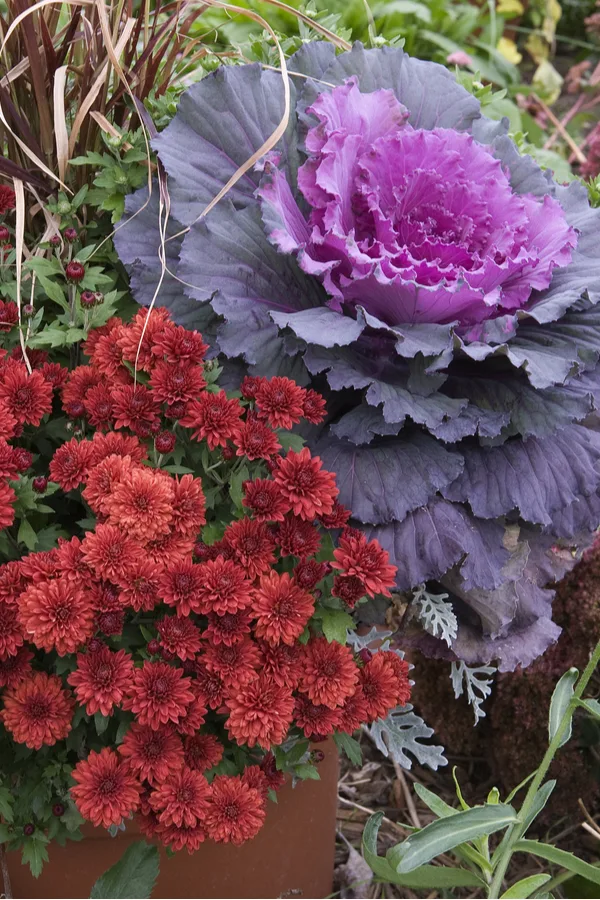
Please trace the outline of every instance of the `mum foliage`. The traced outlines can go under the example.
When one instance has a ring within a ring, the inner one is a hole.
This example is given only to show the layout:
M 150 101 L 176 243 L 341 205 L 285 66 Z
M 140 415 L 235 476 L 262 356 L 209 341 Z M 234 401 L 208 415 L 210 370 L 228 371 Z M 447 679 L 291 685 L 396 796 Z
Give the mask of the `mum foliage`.
M 321 397 L 284 378 L 246 380 L 242 393 L 228 394 L 217 386 L 218 367 L 204 359 L 206 347 L 200 334 L 174 325 L 165 309 L 138 312 L 130 325 L 117 318 L 90 332 L 82 348 L 90 361 L 68 368 L 30 350 L 30 373 L 20 352 L 0 351 L 0 453 L 2 537 L 14 558 L 0 566 L 0 648 L 1 838 L 11 850 L 21 847 L 38 874 L 47 841 L 76 835 L 83 820 L 114 830 L 135 813 L 143 832 L 175 850 L 195 850 L 204 839 L 238 844 L 253 837 L 265 821 L 267 797 L 284 784 L 287 775 L 314 778 L 321 753 L 309 745 L 332 736 L 354 755 L 361 752 L 351 734 L 409 700 L 408 663 L 387 647 L 364 659 L 345 642 L 354 627 L 351 606 L 390 589 L 396 572 L 378 543 L 344 526 L 350 514 L 339 503 L 335 477 L 285 428 L 305 417 L 316 421 L 324 415 Z M 50 530 L 28 525 L 33 544 L 45 542 L 47 548 L 21 556 L 23 521 L 36 523 L 48 512 L 57 518 Z M 343 600 L 346 581 L 353 585 L 352 600 Z M 11 526 L 15 515 L 22 520 L 17 534 Z M 332 531 L 342 529 L 336 549 Z
M 450 649 L 439 636 L 422 639 L 431 652 L 477 664 L 496 660 L 501 671 L 528 664 L 558 637 L 547 586 L 573 563 L 569 548 L 585 544 L 600 521 L 600 439 L 587 420 L 599 401 L 600 263 L 596 249 L 599 212 L 591 210 L 582 184 L 558 185 L 528 157 L 519 155 L 506 124 L 481 117 L 479 104 L 443 67 L 411 58 L 398 49 L 365 50 L 360 44 L 336 57 L 329 44 L 308 44 L 289 60 L 292 115 L 276 151 L 241 177 L 205 219 L 202 211 L 239 167 L 272 133 L 284 112 L 283 78 L 256 65 L 220 69 L 183 95 L 177 116 L 153 143 L 168 174 L 172 216 L 165 245 L 167 269 L 157 297 L 180 322 L 199 324 L 221 354 L 261 375 L 292 375 L 300 384 L 317 386 L 328 397 L 327 425 L 313 431 L 309 442 L 336 476 L 341 498 L 367 536 L 377 538 L 398 568 L 396 585 L 404 591 L 429 582 L 434 593 L 447 592 L 459 625 Z M 116 236 L 120 255 L 130 270 L 133 293 L 142 305 L 151 302 L 160 276 L 157 202 L 133 197 L 128 212 L 139 212 Z

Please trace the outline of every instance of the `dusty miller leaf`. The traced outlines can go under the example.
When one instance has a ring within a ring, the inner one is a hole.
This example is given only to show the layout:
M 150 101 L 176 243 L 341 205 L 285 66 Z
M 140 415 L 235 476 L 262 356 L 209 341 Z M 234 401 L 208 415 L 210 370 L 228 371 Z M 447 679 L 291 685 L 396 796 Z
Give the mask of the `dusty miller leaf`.
M 425 631 L 436 637 L 442 638 L 450 648 L 458 633 L 458 622 L 451 603 L 446 602 L 449 595 L 445 593 L 441 594 L 433 594 L 426 591 L 426 587 L 423 583 L 414 593 L 413 602 L 417 615 Z
M 372 739 L 376 746 L 385 757 L 390 757 L 400 765 L 409 770 L 412 766 L 412 761 L 407 754 L 411 754 L 423 765 L 427 765 L 435 771 L 441 766 L 448 765 L 443 753 L 443 746 L 421 743 L 422 739 L 432 737 L 433 729 L 426 725 L 422 719 L 414 713 L 412 705 L 408 704 L 390 712 L 385 719 L 379 719 L 370 726 L 365 728 L 367 735 Z
M 486 717 L 486 713 L 482 708 L 483 701 L 491 694 L 493 680 L 484 676 L 494 676 L 496 668 L 491 666 L 469 667 L 463 661 L 451 663 L 451 679 L 456 700 L 466 691 L 468 702 L 473 708 L 476 726 L 480 718 Z

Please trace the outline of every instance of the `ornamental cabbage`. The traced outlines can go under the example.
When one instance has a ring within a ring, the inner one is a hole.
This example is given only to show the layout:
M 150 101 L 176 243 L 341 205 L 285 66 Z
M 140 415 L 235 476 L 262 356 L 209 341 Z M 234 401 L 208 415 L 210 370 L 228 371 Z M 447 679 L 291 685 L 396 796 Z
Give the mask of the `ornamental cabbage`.
M 178 322 L 199 328 L 226 359 L 232 384 L 242 374 L 287 375 L 328 395 L 329 420 L 308 439 L 337 477 L 341 501 L 353 510 L 354 524 L 382 543 L 398 568 L 398 588 L 407 591 L 428 583 L 434 593 L 447 592 L 459 625 L 450 649 L 441 638 L 425 634 L 419 644 L 430 653 L 510 670 L 533 661 L 561 632 L 551 619 L 552 583 L 564 573 L 600 523 L 600 440 L 592 415 L 600 400 L 600 256 L 597 252 L 600 212 L 591 209 L 582 184 L 559 185 L 529 157 L 520 155 L 508 134 L 508 121 L 492 122 L 481 115 L 478 102 L 440 65 L 410 58 L 396 47 L 366 50 L 359 44 L 337 57 L 329 43 L 309 43 L 289 60 L 292 113 L 283 138 L 255 169 L 245 173 L 205 218 L 202 211 L 236 171 L 271 135 L 284 114 L 282 76 L 254 64 L 220 69 L 184 93 L 176 118 L 153 142 L 168 176 L 171 215 L 164 247 L 167 272 L 161 271 L 158 199 L 141 191 L 129 199 L 129 222 L 117 233 L 117 245 L 138 303 L 167 305 Z

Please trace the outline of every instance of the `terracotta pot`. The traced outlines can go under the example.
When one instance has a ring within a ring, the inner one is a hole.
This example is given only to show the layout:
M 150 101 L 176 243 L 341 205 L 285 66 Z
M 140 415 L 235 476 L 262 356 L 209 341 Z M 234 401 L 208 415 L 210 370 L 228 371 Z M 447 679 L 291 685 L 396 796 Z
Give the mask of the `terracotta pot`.
M 277 804 L 269 802 L 266 823 L 256 838 L 239 847 L 207 842 L 193 855 L 183 851 L 169 858 L 161 848 L 160 873 L 152 898 L 262 898 L 297 897 L 322 898 L 331 893 L 334 858 L 338 760 L 333 742 L 317 745 L 325 751 L 325 758 L 319 765 L 321 781 L 306 781 L 293 788 L 289 782 L 279 791 Z M 91 828 L 81 842 L 68 842 L 64 848 L 53 844 L 49 850 L 50 859 L 38 880 L 32 879 L 28 867 L 20 865 L 20 854 L 9 854 L 9 868 L 14 898 L 88 898 L 95 880 L 120 858 L 129 845 L 141 837 L 133 823 L 114 839 L 105 830 Z

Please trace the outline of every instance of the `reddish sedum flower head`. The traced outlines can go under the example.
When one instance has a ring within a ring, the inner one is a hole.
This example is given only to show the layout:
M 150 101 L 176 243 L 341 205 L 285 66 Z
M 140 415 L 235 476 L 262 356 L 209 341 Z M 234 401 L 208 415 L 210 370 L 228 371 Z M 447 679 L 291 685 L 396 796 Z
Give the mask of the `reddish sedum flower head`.
M 249 460 L 264 459 L 269 459 L 275 455 L 281 450 L 281 446 L 274 431 L 267 425 L 257 419 L 249 419 L 241 424 L 234 439 L 237 448 L 236 456 L 246 456 Z
M 264 379 L 255 387 L 254 396 L 260 416 L 266 419 L 273 428 L 279 428 L 290 429 L 303 418 L 306 391 L 288 378 L 280 377 L 275 377 L 269 380 Z
M 260 584 L 255 597 L 254 612 L 256 619 L 255 634 L 273 646 L 281 642 L 289 645 L 294 644 L 304 630 L 314 610 L 315 601 L 313 596 L 299 587 L 287 572 L 281 575 L 272 571 L 260 578 Z
M 47 651 L 55 650 L 60 657 L 77 651 L 93 633 L 93 610 L 87 596 L 70 580 L 63 576 L 55 580 L 43 582 L 30 586 L 21 596 L 19 603 L 19 614 L 22 627 L 32 643 Z
M 140 551 L 139 545 L 116 526 L 109 524 L 98 524 L 94 532 L 87 532 L 82 544 L 82 551 L 88 565 L 93 569 L 97 576 L 118 583 L 120 579 L 126 577 L 132 564 L 136 559 Z
M 207 614 L 212 612 L 221 615 L 228 613 L 234 613 L 250 605 L 252 599 L 251 584 L 247 579 L 245 570 L 237 563 L 219 556 L 215 559 L 199 564 L 199 572 L 201 583 L 198 593 L 198 602 L 197 611 Z
M 150 804 L 153 810 L 157 813 L 159 821 L 165 826 L 174 825 L 178 827 L 193 827 L 204 817 L 209 805 L 210 788 L 204 776 L 184 764 L 180 769 L 171 773 L 165 781 L 152 791 L 150 798 Z
M 389 555 L 379 544 L 376 540 L 368 542 L 365 536 L 360 532 L 356 534 L 343 535 L 340 539 L 339 546 L 334 552 L 335 562 L 331 565 L 346 575 L 355 576 L 361 580 L 365 586 L 366 591 L 372 598 L 376 594 L 391 596 L 389 589 L 394 585 L 397 568 L 388 563 Z
M 172 653 L 181 660 L 193 659 L 200 649 L 200 631 L 188 617 L 168 616 L 159 621 L 157 625 L 161 647 Z
M 280 460 L 274 474 L 274 478 L 294 513 L 304 519 L 312 521 L 319 515 L 329 514 L 333 511 L 334 503 L 339 491 L 335 484 L 335 475 L 322 469 L 322 463 L 319 457 L 312 457 L 308 448 L 303 448 L 299 454 L 290 449 L 285 459 Z
M 139 467 L 130 469 L 113 487 L 111 493 L 104 502 L 103 511 L 108 515 L 110 524 L 117 525 L 134 538 L 142 542 L 154 539 L 168 532 L 172 516 L 174 493 L 171 479 L 159 474 L 154 470 Z
M 74 687 L 76 696 L 80 704 L 85 707 L 88 715 L 93 715 L 98 711 L 104 716 L 110 716 L 114 706 L 120 704 L 127 689 L 133 674 L 133 663 L 130 655 L 123 650 L 114 652 L 104 645 L 98 651 L 77 655 L 77 669 L 68 676 L 68 683 Z
M 246 744 L 251 748 L 257 744 L 267 750 L 272 746 L 282 743 L 290 727 L 294 708 L 294 700 L 290 689 L 277 683 L 263 674 L 256 679 L 237 690 L 225 701 L 230 714 L 227 723 L 228 732 L 231 738 L 241 745 Z
M 222 759 L 224 750 L 223 746 L 214 735 L 198 733 L 185 738 L 184 743 L 184 752 L 186 765 L 190 768 L 196 771 L 203 772 L 216 766 Z
M 81 815 L 97 827 L 108 828 L 112 825 L 119 825 L 123 818 L 127 817 L 138 808 L 140 800 L 141 785 L 115 751 L 104 747 L 100 752 L 91 751 L 86 759 L 78 762 L 72 773 L 76 786 L 71 789 L 71 795 Z
M 243 505 L 252 511 L 255 520 L 260 521 L 282 522 L 290 507 L 288 503 L 281 493 L 277 484 L 273 480 L 257 478 L 251 481 L 245 482 L 243 486 L 245 495 L 242 501 Z
M 182 669 L 172 667 L 167 663 L 145 661 L 142 667 L 136 670 L 129 687 L 129 692 L 123 703 L 123 708 L 133 711 L 141 725 L 148 724 L 155 729 L 170 722 L 176 723 L 185 716 L 187 709 L 194 699 L 190 679 L 184 676 Z
M 311 639 L 302 650 L 302 674 L 299 688 L 315 704 L 321 704 L 333 708 L 340 706 L 355 691 L 359 674 L 359 670 L 354 661 L 351 650 L 336 641 L 328 642 L 326 637 Z
M 15 742 L 24 744 L 31 749 L 39 750 L 44 745 L 50 746 L 65 738 L 70 731 L 74 705 L 67 693 L 63 690 L 61 681 L 58 677 L 41 672 L 32 672 L 27 675 L 26 679 L 7 689 L 3 696 L 4 708 L 0 714 L 5 727 L 11 734 Z
M 205 440 L 212 451 L 218 446 L 226 446 L 228 441 L 235 438 L 238 431 L 243 410 L 237 398 L 228 399 L 224 390 L 216 393 L 205 392 L 198 400 L 194 400 L 188 404 L 187 413 L 181 420 L 182 425 L 192 430 L 192 437 L 198 440 Z
M 91 462 L 92 448 L 89 442 L 72 439 L 61 446 L 57 449 L 50 463 L 49 469 L 51 480 L 56 481 L 65 492 L 76 488 L 86 479 Z
M 240 776 L 222 776 L 213 779 L 209 808 L 204 823 L 208 836 L 215 841 L 239 845 L 254 837 L 262 827 L 266 814 L 263 799 L 258 791 L 244 783 Z
M 178 769 L 183 763 L 184 755 L 183 746 L 180 738 L 174 731 L 172 726 L 168 725 L 162 726 L 156 729 L 134 722 L 131 726 L 119 748 L 119 752 L 126 762 L 129 768 L 140 780 L 155 784 L 165 781 L 173 770 Z
M 29 374 L 25 366 L 20 364 L 14 364 L 4 369 L 0 381 L 0 398 L 6 405 L 8 413 L 19 423 L 38 426 L 44 415 L 50 412 L 52 408 L 52 387 L 38 370 Z

